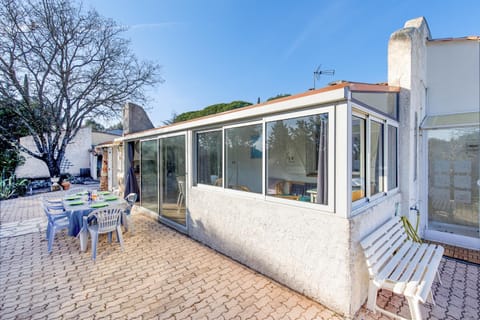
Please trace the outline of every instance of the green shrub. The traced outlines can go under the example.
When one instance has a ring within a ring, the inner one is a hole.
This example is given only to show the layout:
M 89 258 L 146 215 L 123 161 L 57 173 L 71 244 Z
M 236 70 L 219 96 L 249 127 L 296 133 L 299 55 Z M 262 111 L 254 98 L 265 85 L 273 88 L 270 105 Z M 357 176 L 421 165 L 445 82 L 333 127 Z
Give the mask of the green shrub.
M 5 200 L 20 195 L 24 195 L 26 192 L 28 184 L 28 180 L 26 179 L 17 180 L 14 174 L 7 178 L 5 178 L 5 169 L 2 173 L 2 177 L 0 181 L 0 200 Z

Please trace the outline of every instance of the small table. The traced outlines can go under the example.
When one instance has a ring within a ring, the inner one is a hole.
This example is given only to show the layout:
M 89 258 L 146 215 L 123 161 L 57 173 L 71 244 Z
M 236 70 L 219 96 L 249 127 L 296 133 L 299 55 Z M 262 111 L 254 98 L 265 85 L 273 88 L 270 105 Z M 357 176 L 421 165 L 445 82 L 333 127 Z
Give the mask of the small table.
M 127 203 L 124 199 L 120 198 L 116 200 L 108 201 L 95 201 L 89 202 L 84 200 L 80 197 L 76 200 L 84 203 L 72 205 L 75 201 L 71 201 L 64 198 L 63 200 L 63 204 L 65 211 L 69 213 L 69 221 L 68 235 L 71 236 L 80 238 L 80 247 L 81 251 L 86 251 L 88 235 L 87 225 L 84 222 L 83 217 L 88 215 L 93 211 L 100 208 L 91 207 L 92 204 L 103 202 L 109 204 L 103 208 L 119 206 L 120 205 L 127 205 Z

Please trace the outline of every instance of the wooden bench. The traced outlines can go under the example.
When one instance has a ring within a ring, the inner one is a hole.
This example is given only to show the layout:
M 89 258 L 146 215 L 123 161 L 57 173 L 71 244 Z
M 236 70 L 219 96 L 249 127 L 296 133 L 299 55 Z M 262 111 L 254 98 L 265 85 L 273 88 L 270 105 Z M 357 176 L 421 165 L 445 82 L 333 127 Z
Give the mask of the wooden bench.
M 379 311 L 394 318 L 406 319 L 387 311 L 377 306 L 376 301 L 378 291 L 383 288 L 406 297 L 408 302 L 412 319 L 422 319 L 419 302 L 425 303 L 429 296 L 434 304 L 431 288 L 436 274 L 439 281 L 438 269 L 444 250 L 441 246 L 430 244 L 422 244 L 408 240 L 400 217 L 393 217 L 361 241 L 361 247 L 363 248 L 370 277 L 368 295 L 367 308 L 374 312 Z

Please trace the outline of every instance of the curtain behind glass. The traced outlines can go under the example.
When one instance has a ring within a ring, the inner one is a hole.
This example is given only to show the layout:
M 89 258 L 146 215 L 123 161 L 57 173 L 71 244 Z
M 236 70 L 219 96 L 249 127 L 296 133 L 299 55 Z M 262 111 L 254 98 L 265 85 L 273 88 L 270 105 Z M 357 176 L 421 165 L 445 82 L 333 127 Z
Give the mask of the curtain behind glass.
M 384 176 L 383 163 L 384 149 L 383 124 L 371 121 L 371 126 L 370 135 L 371 139 L 370 156 L 370 189 L 371 195 L 373 195 L 384 191 L 383 182 L 383 174 Z
M 125 197 L 130 193 L 136 193 L 138 197 L 137 198 L 137 202 L 140 198 L 139 187 L 135 176 L 134 169 L 134 151 L 135 153 L 134 146 L 135 142 L 128 142 L 127 149 L 127 153 L 129 164 L 129 168 L 127 174 L 125 186 L 125 190 L 124 197 Z
M 318 136 L 318 156 L 317 189 L 316 203 L 323 204 L 328 204 L 328 115 L 322 115 L 319 125 Z

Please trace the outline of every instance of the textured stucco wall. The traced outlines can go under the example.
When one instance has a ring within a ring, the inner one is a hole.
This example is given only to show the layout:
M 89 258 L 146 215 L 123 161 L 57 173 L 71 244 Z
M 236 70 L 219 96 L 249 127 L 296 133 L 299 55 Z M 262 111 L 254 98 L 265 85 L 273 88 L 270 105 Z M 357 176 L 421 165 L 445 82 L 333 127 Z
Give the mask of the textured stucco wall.
M 325 214 L 315 210 L 277 203 L 260 198 L 249 198 L 247 194 L 238 195 L 223 189 L 192 187 L 188 198 L 189 224 L 189 235 L 198 240 L 256 270 L 318 301 L 343 314 L 348 314 L 350 310 L 349 220 L 330 213 Z
M 407 21 L 403 28 L 393 33 L 390 38 L 388 48 L 388 84 L 401 87 L 399 98 L 399 173 L 399 185 L 402 196 L 400 207 L 402 215 L 408 214 L 410 206 L 419 205 L 420 198 L 419 175 L 418 167 L 423 155 L 422 144 L 417 136 L 419 123 L 425 116 L 426 93 L 427 41 L 431 38 L 429 29 L 425 19 L 421 17 Z M 416 219 L 414 213 L 410 213 L 410 219 Z

